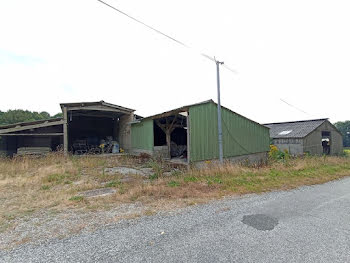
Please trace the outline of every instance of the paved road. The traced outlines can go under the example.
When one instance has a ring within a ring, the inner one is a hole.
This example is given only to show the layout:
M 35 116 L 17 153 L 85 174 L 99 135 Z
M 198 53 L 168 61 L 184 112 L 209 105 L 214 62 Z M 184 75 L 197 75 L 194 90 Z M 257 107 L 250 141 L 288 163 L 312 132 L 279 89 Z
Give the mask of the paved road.
M 135 221 L 126 221 L 90 234 L 84 234 L 61 240 L 54 240 L 39 246 L 24 246 L 11 252 L 0 252 L 0 262 L 7 262 L 350 262 L 350 178 L 317 186 L 305 187 L 292 191 L 271 193 L 221 201 L 190 208 L 170 214 L 145 217 Z

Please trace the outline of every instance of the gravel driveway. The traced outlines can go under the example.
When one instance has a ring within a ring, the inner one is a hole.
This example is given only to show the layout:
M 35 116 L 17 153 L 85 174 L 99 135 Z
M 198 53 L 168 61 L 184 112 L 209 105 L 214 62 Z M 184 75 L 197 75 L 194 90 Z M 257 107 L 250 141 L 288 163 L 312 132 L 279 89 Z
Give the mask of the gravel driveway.
M 228 199 L 204 205 L 195 206 L 165 214 L 160 214 L 133 220 L 126 220 L 114 225 L 106 227 L 92 233 L 84 233 L 60 240 L 56 239 L 37 245 L 23 245 L 14 250 L 0 252 L 0 262 L 7 262 L 350 262 L 350 178 L 321 185 L 309 187 L 303 187 L 293 191 L 275 192 L 259 195 L 252 195 L 237 199 Z

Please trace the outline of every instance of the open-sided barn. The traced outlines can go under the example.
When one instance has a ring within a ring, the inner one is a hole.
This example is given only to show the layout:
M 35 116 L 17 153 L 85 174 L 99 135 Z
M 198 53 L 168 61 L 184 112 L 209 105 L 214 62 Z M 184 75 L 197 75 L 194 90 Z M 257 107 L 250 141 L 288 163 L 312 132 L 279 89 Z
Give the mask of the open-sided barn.
M 307 153 L 314 155 L 320 155 L 325 154 L 338 155 L 343 153 L 343 141 L 341 133 L 337 130 L 335 126 L 328 121 L 328 119 L 316 119 L 310 120 L 265 124 L 266 127 L 270 128 L 270 136 L 273 144 L 277 146 L 279 150 L 288 150 L 289 153 L 293 155 L 300 155 Z
M 36 153 L 46 153 L 56 148 L 63 143 L 63 126 L 64 120 L 61 118 L 54 118 L 56 119 L 41 120 L 39 121 L 25 122 L 2 126 L 1 125 L 0 130 L 1 142 L 0 151 L 5 155 L 11 156 L 15 154 L 24 154 L 29 152 Z
M 69 151 L 78 154 L 106 152 L 113 152 L 112 148 L 117 149 L 122 148 L 126 151 L 129 151 L 131 146 L 130 124 L 134 119 L 134 110 L 101 101 L 97 102 L 62 103 L 61 107 L 63 114 L 63 118 L 52 119 L 19 123 L 0 127 L 0 133 L 1 141 L 0 150 L 3 154 L 11 156 L 15 154 L 38 153 L 45 153 L 56 150 L 58 146 L 62 146 L 65 153 Z M 105 148 L 101 149 L 101 143 Z
M 200 103 L 186 106 L 166 112 L 134 121 L 131 126 L 132 150 L 135 153 L 146 153 L 152 155 L 168 158 L 180 158 L 186 162 L 196 162 L 208 160 L 218 159 L 219 155 L 218 142 L 218 131 L 217 104 L 210 100 Z M 265 162 L 269 149 L 269 131 L 266 127 L 244 117 L 222 106 L 223 148 L 224 158 L 235 160 L 248 160 L 252 162 Z
M 125 152 L 136 153 L 147 153 L 154 156 L 176 160 L 182 163 L 196 162 L 217 159 L 219 155 L 218 142 L 218 131 L 217 104 L 209 100 L 201 103 L 190 105 L 145 118 L 140 119 L 134 114 L 134 110 L 102 101 L 98 102 L 62 103 L 61 107 L 63 114 L 62 118 L 20 123 L 0 127 L 1 144 L 0 150 L 7 155 L 35 153 L 45 153 L 56 150 L 59 146 L 66 152 L 77 154 L 116 153 L 121 147 Z M 255 162 L 262 162 L 266 161 L 269 144 L 269 132 L 267 128 L 222 106 L 223 150 L 224 158 L 235 160 Z

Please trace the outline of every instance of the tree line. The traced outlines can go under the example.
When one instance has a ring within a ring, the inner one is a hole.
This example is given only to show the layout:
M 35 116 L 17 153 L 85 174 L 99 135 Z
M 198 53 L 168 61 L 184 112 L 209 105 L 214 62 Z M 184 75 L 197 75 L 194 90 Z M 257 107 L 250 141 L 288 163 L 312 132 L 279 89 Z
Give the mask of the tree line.
M 47 112 L 44 111 L 40 112 L 34 112 L 26 110 L 9 110 L 5 112 L 0 111 L 0 125 L 5 125 L 29 121 L 34 121 L 53 118 L 62 117 L 62 113 L 59 113 L 52 116 Z
M 342 122 L 341 121 L 337 122 L 334 124 L 336 128 L 340 131 L 343 137 L 343 143 L 344 147 L 350 147 L 350 120 Z

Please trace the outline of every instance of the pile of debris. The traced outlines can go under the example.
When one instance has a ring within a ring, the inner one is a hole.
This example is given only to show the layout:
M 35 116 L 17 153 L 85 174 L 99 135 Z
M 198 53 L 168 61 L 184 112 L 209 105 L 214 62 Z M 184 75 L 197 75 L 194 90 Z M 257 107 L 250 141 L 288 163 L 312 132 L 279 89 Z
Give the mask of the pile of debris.
M 21 156 L 24 155 L 43 155 L 47 154 L 51 152 L 51 148 L 49 147 L 21 147 L 17 149 L 17 155 Z
M 119 143 L 116 141 L 110 136 L 109 136 L 104 139 L 99 140 L 98 138 L 94 138 L 94 137 L 83 139 L 76 139 L 72 145 L 72 151 L 73 153 L 78 155 L 87 154 L 94 154 L 111 153 L 115 153 L 124 152 L 122 151 L 124 150 L 119 147 Z

